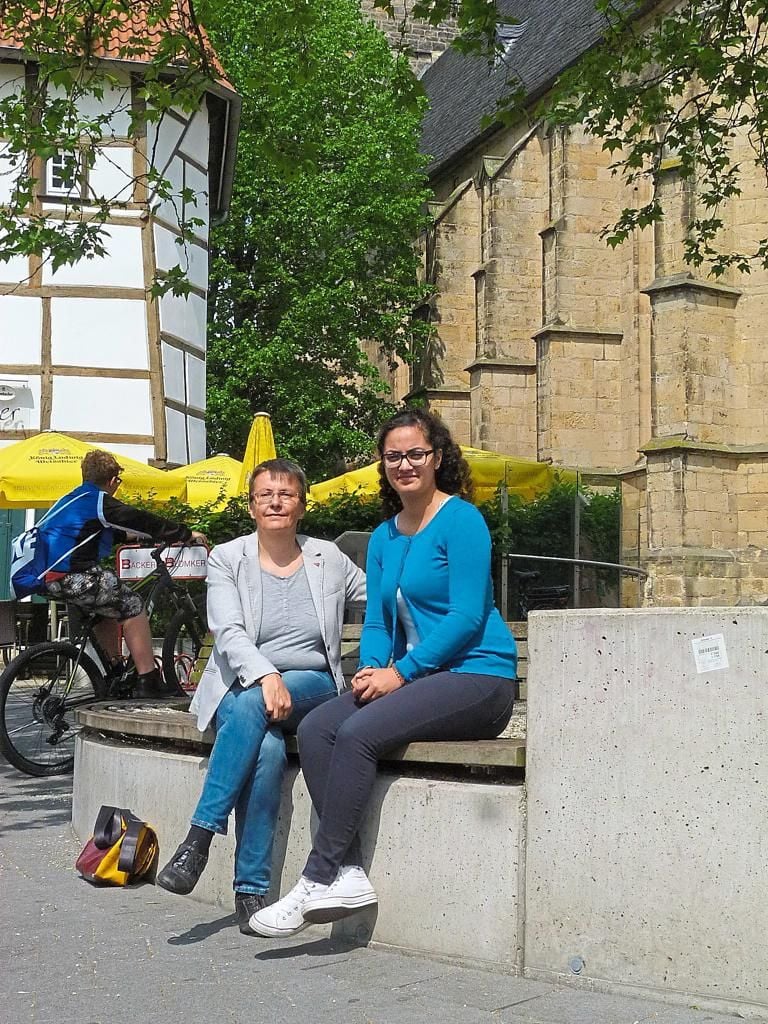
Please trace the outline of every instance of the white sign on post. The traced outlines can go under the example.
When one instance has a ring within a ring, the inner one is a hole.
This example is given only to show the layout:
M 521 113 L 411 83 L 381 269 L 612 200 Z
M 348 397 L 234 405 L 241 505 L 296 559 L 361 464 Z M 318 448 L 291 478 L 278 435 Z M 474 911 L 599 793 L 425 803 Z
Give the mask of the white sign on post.
M 193 545 L 182 547 L 168 546 L 159 554 L 174 579 L 184 580 L 201 580 L 207 578 L 208 550 L 204 545 Z M 116 556 L 117 574 L 120 579 L 129 580 L 140 580 L 148 576 L 155 568 L 155 562 L 152 556 L 153 548 L 130 545 L 125 545 L 118 548 Z
M 723 633 L 692 639 L 692 644 L 697 673 L 701 674 L 728 668 L 729 666 L 725 642 Z

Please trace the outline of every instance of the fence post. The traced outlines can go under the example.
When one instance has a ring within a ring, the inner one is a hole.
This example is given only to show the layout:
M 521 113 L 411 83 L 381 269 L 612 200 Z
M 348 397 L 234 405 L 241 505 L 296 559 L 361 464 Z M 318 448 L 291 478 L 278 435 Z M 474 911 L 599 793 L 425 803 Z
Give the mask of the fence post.
M 503 611 L 502 613 L 505 621 L 510 621 L 509 610 L 509 583 L 508 574 L 509 556 L 508 549 L 508 539 L 503 545 L 503 550 L 501 556 L 500 604 Z M 508 509 L 509 505 L 508 496 L 508 489 L 505 481 L 501 485 L 500 490 L 502 514 L 506 525 L 508 522 Z

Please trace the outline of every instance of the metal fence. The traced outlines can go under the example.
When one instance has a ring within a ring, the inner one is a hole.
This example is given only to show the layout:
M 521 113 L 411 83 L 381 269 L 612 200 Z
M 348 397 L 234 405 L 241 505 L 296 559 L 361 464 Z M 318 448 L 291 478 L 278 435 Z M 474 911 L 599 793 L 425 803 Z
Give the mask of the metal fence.
M 520 594 L 516 596 L 515 607 L 510 607 L 511 600 L 510 587 L 510 562 L 516 561 L 526 563 L 541 562 L 572 567 L 573 571 L 570 598 L 567 603 L 567 607 L 576 608 L 581 607 L 581 575 L 582 567 L 615 572 L 618 585 L 622 575 L 632 576 L 643 580 L 649 573 L 638 567 L 618 563 L 586 559 L 511 553 L 501 555 L 501 571 L 499 593 L 499 605 L 505 619 L 510 620 L 518 618 L 517 607 L 520 603 Z M 617 606 L 609 602 L 596 605 L 604 607 Z M 531 595 L 533 600 L 528 610 L 534 610 L 535 598 Z

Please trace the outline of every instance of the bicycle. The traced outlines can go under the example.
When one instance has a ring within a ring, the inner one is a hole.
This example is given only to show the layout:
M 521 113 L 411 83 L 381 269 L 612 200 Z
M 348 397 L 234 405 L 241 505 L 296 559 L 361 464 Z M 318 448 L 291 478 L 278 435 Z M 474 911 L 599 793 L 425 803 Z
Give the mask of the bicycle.
M 0 751 L 13 766 L 31 776 L 50 776 L 69 773 L 74 767 L 74 742 L 78 729 L 71 716 L 75 709 L 107 699 L 129 700 L 133 695 L 137 677 L 131 658 L 110 667 L 110 660 L 94 633 L 93 627 L 98 617 L 91 613 L 82 615 L 69 638 L 32 645 L 13 658 L 0 676 Z M 195 603 L 186 586 L 174 579 L 160 553 L 166 549 L 162 546 L 151 551 L 156 567 L 134 587 L 138 591 L 149 590 L 144 605 L 150 617 L 157 606 L 159 596 L 167 595 L 174 610 L 164 636 L 161 659 L 167 696 L 187 697 L 179 665 L 188 673 L 196 660 L 207 632 L 204 610 Z
M 510 570 L 517 583 L 518 605 L 518 620 L 527 621 L 529 610 L 567 609 L 571 594 L 571 587 L 567 585 L 552 585 L 532 586 L 533 582 L 540 577 L 540 571 Z

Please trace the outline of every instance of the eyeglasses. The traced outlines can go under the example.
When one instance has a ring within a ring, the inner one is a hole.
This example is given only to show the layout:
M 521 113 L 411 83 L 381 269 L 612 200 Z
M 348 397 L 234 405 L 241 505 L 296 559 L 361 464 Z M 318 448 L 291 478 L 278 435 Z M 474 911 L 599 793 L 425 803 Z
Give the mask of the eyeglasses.
M 400 467 L 404 458 L 413 467 L 418 467 L 422 466 L 426 463 L 428 456 L 434 453 L 434 449 L 428 449 L 414 448 L 405 452 L 391 451 L 386 451 L 381 455 L 385 465 L 392 467 Z
M 122 477 L 118 475 L 114 478 L 116 482 L 117 485 L 119 486 L 123 481 Z
M 290 503 L 298 499 L 299 495 L 295 492 L 282 490 L 278 491 L 264 491 L 252 494 L 250 500 L 259 505 L 264 505 L 271 504 L 275 498 L 279 499 L 280 503 Z

